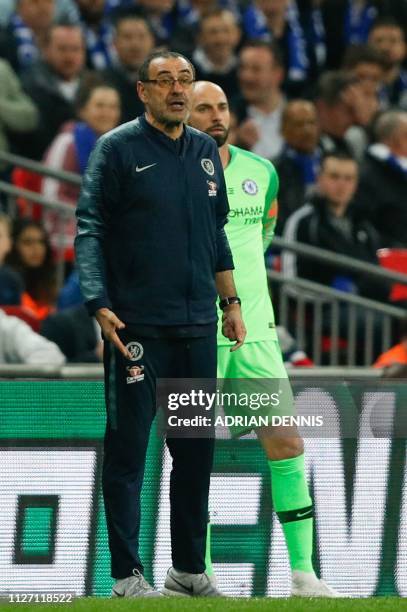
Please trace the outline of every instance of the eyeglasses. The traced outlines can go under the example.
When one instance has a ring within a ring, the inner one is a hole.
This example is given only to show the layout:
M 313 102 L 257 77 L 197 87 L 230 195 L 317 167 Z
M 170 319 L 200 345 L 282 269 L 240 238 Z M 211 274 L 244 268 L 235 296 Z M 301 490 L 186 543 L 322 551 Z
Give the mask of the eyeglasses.
M 150 83 L 157 84 L 159 88 L 168 90 L 172 88 L 177 81 L 183 89 L 187 89 L 192 86 L 195 81 L 191 76 L 184 76 L 179 78 L 167 77 L 163 77 L 156 79 L 152 79 L 141 81 L 144 83 Z

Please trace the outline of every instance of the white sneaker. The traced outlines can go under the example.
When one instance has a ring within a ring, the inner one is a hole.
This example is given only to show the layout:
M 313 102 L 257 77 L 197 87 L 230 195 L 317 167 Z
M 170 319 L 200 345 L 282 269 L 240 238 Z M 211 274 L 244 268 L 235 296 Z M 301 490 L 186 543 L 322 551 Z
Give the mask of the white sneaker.
M 199 574 L 194 574 L 180 571 L 171 567 L 168 571 L 164 586 L 162 593 L 167 596 L 202 597 L 224 597 L 223 593 L 218 590 L 216 584 L 216 580 L 213 576 L 209 577 L 206 572 Z
M 161 597 L 162 595 L 159 591 L 153 588 L 145 579 L 139 570 L 135 569 L 133 571 L 133 575 L 126 578 L 117 580 L 113 586 L 111 594 L 111 597 Z
M 292 571 L 292 581 L 291 596 L 298 597 L 322 597 L 333 598 L 344 597 L 337 592 L 321 579 L 318 579 L 315 574 L 296 570 Z

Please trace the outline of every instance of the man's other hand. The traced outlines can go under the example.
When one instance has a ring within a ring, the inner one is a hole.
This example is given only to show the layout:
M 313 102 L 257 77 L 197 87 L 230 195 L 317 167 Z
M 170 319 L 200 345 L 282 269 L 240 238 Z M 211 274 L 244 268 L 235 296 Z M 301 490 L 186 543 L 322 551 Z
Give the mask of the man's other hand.
M 225 337 L 232 341 L 236 340 L 236 344 L 229 350 L 232 352 L 238 349 L 243 345 L 246 335 L 246 329 L 242 318 L 241 309 L 239 304 L 231 304 L 224 309 L 222 319 L 222 332 Z

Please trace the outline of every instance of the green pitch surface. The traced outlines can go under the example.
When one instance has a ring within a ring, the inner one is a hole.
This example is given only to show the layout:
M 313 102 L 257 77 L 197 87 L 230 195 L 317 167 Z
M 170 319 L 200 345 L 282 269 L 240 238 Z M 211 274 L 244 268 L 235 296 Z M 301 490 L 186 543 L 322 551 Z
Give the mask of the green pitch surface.
M 38 612 L 48 612 L 52 610 L 75 612 L 176 612 L 182 611 L 191 612 L 211 611 L 216 612 L 247 612 L 251 611 L 268 612 L 291 612 L 295 611 L 304 612 L 342 612 L 353 611 L 357 612 L 401 610 L 406 608 L 406 599 L 391 597 L 377 597 L 364 599 L 305 599 L 301 598 L 279 599 L 275 598 L 229 599 L 193 599 L 179 598 L 114 600 L 101 598 L 79 598 L 71 604 L 8 604 L 0 605 L 1 610 L 32 610 Z

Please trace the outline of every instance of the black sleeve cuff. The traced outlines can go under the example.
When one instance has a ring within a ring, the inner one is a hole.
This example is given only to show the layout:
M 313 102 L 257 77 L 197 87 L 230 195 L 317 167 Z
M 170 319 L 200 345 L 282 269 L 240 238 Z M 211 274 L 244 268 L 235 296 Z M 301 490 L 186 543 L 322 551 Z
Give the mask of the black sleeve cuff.
M 228 270 L 234 270 L 235 268 L 234 264 L 233 259 L 232 257 L 225 257 L 221 260 L 218 260 L 218 262 L 216 268 L 216 272 L 222 272 Z
M 84 303 L 90 316 L 94 315 L 97 310 L 101 308 L 106 308 L 111 309 L 112 307 L 111 303 L 108 297 L 106 296 L 102 296 L 104 297 L 95 298 Z

